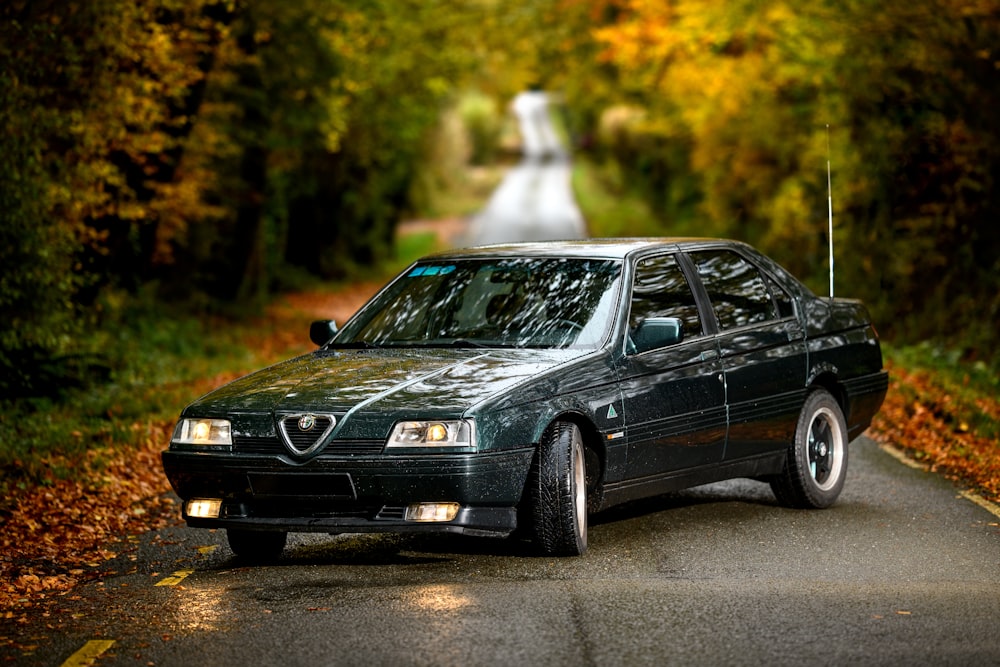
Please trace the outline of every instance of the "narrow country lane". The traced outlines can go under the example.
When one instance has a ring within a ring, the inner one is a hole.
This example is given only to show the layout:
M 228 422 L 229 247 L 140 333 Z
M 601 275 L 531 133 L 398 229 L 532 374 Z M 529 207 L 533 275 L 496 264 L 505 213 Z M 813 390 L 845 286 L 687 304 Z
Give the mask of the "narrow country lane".
M 518 119 L 523 143 L 523 156 L 521 162 L 510 171 L 490 199 L 486 207 L 471 220 L 465 241 L 468 246 L 510 242 L 573 239 L 586 237 L 585 223 L 573 197 L 570 181 L 570 165 L 568 152 L 559 141 L 549 116 L 549 97 L 540 91 L 520 94 L 514 101 L 512 107 Z

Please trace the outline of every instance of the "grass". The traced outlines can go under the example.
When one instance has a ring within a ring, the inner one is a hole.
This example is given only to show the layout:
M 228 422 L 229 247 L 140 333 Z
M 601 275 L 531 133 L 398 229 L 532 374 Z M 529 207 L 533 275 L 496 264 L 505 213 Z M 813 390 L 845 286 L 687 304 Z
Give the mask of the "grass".
M 458 183 L 446 192 L 436 192 L 431 196 L 432 204 L 428 212 L 431 218 L 464 218 L 478 212 L 502 180 L 509 168 L 506 164 L 469 167 Z
M 87 346 L 104 350 L 102 361 L 110 370 L 109 380 L 81 388 L 70 388 L 52 398 L 27 398 L 4 401 L 0 408 L 0 470 L 4 472 L 0 485 L 0 493 L 7 497 L 12 490 L 73 476 L 83 459 L 94 450 L 128 446 L 152 424 L 174 418 L 193 397 L 192 388 L 203 378 L 211 378 L 235 368 L 248 368 L 269 360 L 241 341 L 250 334 L 252 323 L 213 318 L 206 322 L 177 308 L 131 307 L 114 326 L 92 333 Z
M 997 406 L 997 398 L 1000 394 L 1000 378 L 997 367 L 984 361 L 965 362 L 957 351 L 925 342 L 917 345 L 901 347 L 883 345 L 884 354 L 889 363 L 908 372 L 913 378 L 910 383 L 900 389 L 909 401 L 923 400 L 932 402 L 957 431 L 994 441 L 1000 450 L 1000 411 Z
M 613 167 L 601 168 L 586 159 L 574 159 L 572 174 L 572 185 L 578 205 L 587 224 L 590 235 L 594 237 L 633 237 L 662 236 L 665 232 L 663 223 L 655 217 L 646 204 L 637 196 L 630 194 L 619 172 Z
M 438 240 L 432 232 L 419 232 L 413 234 L 401 235 L 397 237 L 396 256 L 396 261 L 380 272 L 380 276 L 390 276 L 420 257 L 430 253 L 438 249 Z

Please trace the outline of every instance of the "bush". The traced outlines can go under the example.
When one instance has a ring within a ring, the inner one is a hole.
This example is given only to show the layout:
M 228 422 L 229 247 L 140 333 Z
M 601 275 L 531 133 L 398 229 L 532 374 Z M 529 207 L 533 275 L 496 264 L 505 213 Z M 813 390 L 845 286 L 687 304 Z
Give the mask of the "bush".
M 466 94 L 462 97 L 458 110 L 469 140 L 470 147 L 469 162 L 474 165 L 482 165 L 491 163 L 496 159 L 499 142 L 503 126 L 503 117 L 498 113 L 496 105 L 490 97 L 476 92 Z

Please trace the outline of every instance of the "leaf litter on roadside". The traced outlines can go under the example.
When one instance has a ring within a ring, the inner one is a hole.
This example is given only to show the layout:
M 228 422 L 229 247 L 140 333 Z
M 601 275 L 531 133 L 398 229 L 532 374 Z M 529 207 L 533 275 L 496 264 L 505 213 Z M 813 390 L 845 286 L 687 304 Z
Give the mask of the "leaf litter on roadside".
M 162 468 L 160 453 L 169 443 L 173 421 L 141 421 L 131 425 L 135 446 L 123 448 L 96 447 L 81 458 L 51 456 L 47 462 L 50 469 L 76 469 L 74 480 L 52 475 L 42 483 L 26 486 L 7 499 L 0 513 L 0 619 L 28 618 L 23 614 L 52 602 L 81 582 L 101 578 L 101 565 L 117 557 L 123 550 L 135 548 L 135 536 L 170 525 L 180 524 L 179 511 Z M 310 350 L 307 333 L 311 320 L 331 317 L 342 323 L 378 289 L 377 283 L 361 283 L 333 291 L 301 292 L 273 303 L 250 344 L 273 361 Z M 193 383 L 189 394 L 193 398 L 255 369 L 236 369 Z M 201 546 L 202 553 L 212 548 Z

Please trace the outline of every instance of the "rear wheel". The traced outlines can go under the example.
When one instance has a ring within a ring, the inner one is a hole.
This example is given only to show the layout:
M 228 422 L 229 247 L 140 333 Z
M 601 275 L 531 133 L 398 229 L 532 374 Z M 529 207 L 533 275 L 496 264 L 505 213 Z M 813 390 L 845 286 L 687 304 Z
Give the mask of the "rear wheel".
M 534 540 L 544 554 L 548 555 L 569 556 L 583 555 L 587 548 L 587 494 L 585 453 L 581 432 L 575 424 L 568 422 L 556 422 L 547 429 L 543 437 L 529 480 L 529 487 L 532 529 Z
M 816 390 L 808 396 L 800 414 L 793 443 L 787 454 L 784 470 L 770 481 L 771 487 L 780 503 L 790 507 L 811 509 L 828 507 L 837 499 L 842 490 L 846 477 L 848 458 L 848 449 L 846 424 L 841 408 L 830 393 L 824 390 Z
M 230 547 L 237 557 L 248 562 L 267 562 L 277 560 L 286 545 L 287 537 L 287 532 L 279 531 L 258 531 L 228 528 L 227 537 Z

